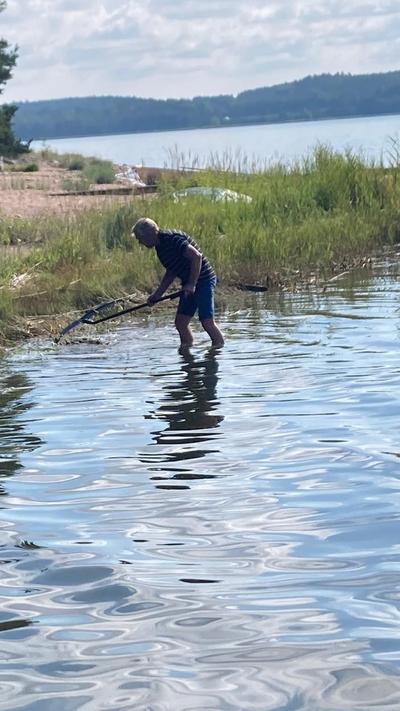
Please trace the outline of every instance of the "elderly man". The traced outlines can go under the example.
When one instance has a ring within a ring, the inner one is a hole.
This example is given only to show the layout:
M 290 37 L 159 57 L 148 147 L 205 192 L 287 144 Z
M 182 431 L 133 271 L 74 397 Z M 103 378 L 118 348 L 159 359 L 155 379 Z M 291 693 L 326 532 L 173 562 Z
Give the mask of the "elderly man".
M 178 305 L 175 322 L 181 341 L 181 346 L 185 347 L 193 345 L 193 337 L 190 327 L 190 322 L 197 310 L 202 326 L 209 336 L 214 346 L 218 347 L 223 346 L 224 342 L 223 334 L 215 323 L 214 318 L 214 291 L 217 279 L 214 270 L 194 240 L 184 232 L 175 230 L 163 230 L 152 220 L 148 218 L 140 218 L 132 228 L 132 233 L 137 239 L 139 243 L 150 249 L 155 248 L 158 257 L 166 271 L 158 286 L 148 299 L 150 305 L 159 299 L 177 277 L 182 281 L 183 292 Z

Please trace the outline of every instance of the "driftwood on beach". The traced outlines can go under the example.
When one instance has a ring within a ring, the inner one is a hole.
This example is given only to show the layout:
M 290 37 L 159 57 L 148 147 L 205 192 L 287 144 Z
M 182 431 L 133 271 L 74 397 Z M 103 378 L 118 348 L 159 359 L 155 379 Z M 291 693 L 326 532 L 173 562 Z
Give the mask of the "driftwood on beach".
M 87 189 L 52 192 L 48 193 L 50 197 L 74 196 L 82 196 L 115 195 L 142 195 L 146 193 L 154 193 L 157 189 L 155 185 L 146 185 L 141 187 L 129 186 L 120 186 L 92 188 Z

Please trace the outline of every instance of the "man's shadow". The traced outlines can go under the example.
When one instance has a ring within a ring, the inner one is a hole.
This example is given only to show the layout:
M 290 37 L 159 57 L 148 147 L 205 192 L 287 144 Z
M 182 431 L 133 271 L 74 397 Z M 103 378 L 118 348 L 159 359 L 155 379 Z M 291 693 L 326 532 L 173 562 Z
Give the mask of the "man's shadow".
M 167 426 L 152 432 L 153 444 L 157 446 L 158 452 L 148 452 L 146 463 L 152 463 L 151 470 L 161 472 L 152 479 L 193 479 L 214 478 L 212 473 L 195 471 L 187 466 L 190 460 L 196 460 L 218 451 L 209 445 L 221 436 L 220 425 L 224 418 L 218 410 L 220 404 L 217 395 L 218 373 L 218 351 L 210 349 L 201 357 L 194 356 L 189 349 L 180 350 L 181 364 L 180 377 L 169 381 L 163 388 L 165 394 L 159 407 L 146 417 L 163 421 Z

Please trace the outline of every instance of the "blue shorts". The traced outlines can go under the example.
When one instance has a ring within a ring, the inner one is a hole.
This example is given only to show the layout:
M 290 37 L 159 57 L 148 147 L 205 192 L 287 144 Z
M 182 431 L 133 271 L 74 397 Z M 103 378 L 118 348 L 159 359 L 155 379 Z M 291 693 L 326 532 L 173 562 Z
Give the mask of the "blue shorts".
M 182 295 L 180 298 L 177 310 L 177 314 L 193 317 L 197 310 L 200 322 L 214 317 L 214 296 L 215 282 L 207 279 L 197 284 L 193 295 Z

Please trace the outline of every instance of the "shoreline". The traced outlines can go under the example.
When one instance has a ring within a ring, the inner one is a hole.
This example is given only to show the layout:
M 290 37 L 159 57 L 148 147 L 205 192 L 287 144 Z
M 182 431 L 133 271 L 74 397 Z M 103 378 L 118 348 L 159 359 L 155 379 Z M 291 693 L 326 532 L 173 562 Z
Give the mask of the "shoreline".
M 382 252 L 356 260 L 352 263 L 338 265 L 336 270 L 327 278 L 323 274 L 312 273 L 307 275 L 299 274 L 296 270 L 286 276 L 286 281 L 273 283 L 267 278 L 264 284 L 258 283 L 221 283 L 218 287 L 216 295 L 216 304 L 224 308 L 224 304 L 234 301 L 239 306 L 244 304 L 248 305 L 249 299 L 262 296 L 266 297 L 311 290 L 322 295 L 332 285 L 339 279 L 352 273 L 364 271 L 369 274 L 373 268 L 375 260 L 379 260 L 384 255 L 395 258 L 396 252 L 384 250 Z M 84 313 L 85 309 L 75 310 L 53 314 L 41 314 L 15 319 L 11 326 L 11 331 L 6 338 L 0 333 L 0 357 L 22 343 L 35 338 L 47 337 L 55 345 L 59 345 L 86 342 L 96 342 L 96 330 L 99 337 L 113 330 L 111 323 L 106 327 L 102 326 L 98 331 L 94 326 L 90 326 L 89 335 L 85 336 L 85 329 L 72 332 L 72 336 L 66 335 L 58 342 L 57 338 L 64 327 Z M 124 307 L 145 302 L 148 296 L 148 292 L 135 292 L 133 300 L 130 294 L 120 298 L 125 299 Z M 174 305 L 168 302 L 156 307 L 160 313 L 168 311 L 173 314 L 175 310 Z M 116 315 L 113 321 L 114 327 L 119 325 L 124 318 Z M 152 307 L 148 306 L 148 311 L 141 312 L 150 315 Z M 169 288 L 168 292 L 176 290 L 177 286 Z M 135 316 L 131 315 L 127 317 L 134 320 Z
M 137 190 L 130 184 L 118 195 L 117 183 L 82 186 L 86 161 L 92 170 L 94 160 L 71 154 L 62 155 L 45 150 L 42 154 L 29 154 L 23 163 L 0 173 L 0 344 L 7 345 L 32 336 L 57 334 L 71 315 L 110 299 L 127 297 L 135 289 L 135 298 L 145 297 L 159 281 L 162 270 L 151 250 L 143 250 L 130 236 L 131 225 L 140 217 L 149 216 L 162 226 L 181 229 L 194 237 L 215 268 L 219 278 L 219 298 L 223 302 L 225 292 L 242 297 L 245 292 L 266 291 L 270 293 L 324 285 L 330 279 L 348 270 L 371 267 L 373 256 L 400 243 L 400 185 L 396 170 L 374 167 L 349 154 L 342 155 L 322 146 L 313 153 L 312 162 L 294 169 L 266 170 L 251 174 L 216 170 L 190 171 L 174 169 L 138 169 L 142 185 L 151 186 L 151 192 Z M 206 195 L 188 196 L 187 187 L 206 187 Z M 224 190 L 230 199 L 214 199 L 215 188 Z M 122 168 L 108 163 L 107 167 L 114 174 Z M 68 167 L 72 161 L 82 169 Z

